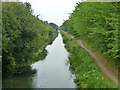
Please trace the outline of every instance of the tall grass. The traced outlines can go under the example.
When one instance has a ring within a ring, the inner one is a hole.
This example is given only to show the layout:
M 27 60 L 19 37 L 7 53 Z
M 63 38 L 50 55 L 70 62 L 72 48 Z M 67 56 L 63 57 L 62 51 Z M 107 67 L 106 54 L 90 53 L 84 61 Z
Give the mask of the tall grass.
M 67 49 L 70 54 L 69 58 L 70 64 L 71 65 L 70 68 L 72 70 L 73 74 L 75 74 L 76 77 L 74 81 L 80 88 L 117 88 L 117 85 L 115 84 L 111 81 L 107 79 L 103 76 L 94 62 L 92 58 L 86 50 L 79 45 L 75 39 L 72 39 L 63 32 L 61 32 L 63 37 L 63 41 L 65 44 L 66 49 Z

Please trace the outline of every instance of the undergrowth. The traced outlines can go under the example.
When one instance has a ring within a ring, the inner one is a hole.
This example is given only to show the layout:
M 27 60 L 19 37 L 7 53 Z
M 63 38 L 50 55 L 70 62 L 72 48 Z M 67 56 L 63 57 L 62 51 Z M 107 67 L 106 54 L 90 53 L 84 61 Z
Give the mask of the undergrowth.
M 99 69 L 96 65 L 92 58 L 87 51 L 78 44 L 76 40 L 71 38 L 68 36 L 63 32 L 61 32 L 63 37 L 63 41 L 65 44 L 66 49 L 67 49 L 70 54 L 69 58 L 70 64 L 70 69 L 71 69 L 73 74 L 75 74 L 76 78 L 75 77 L 74 81 L 78 86 L 80 88 L 117 88 L 118 85 L 113 83 L 113 82 L 107 79 L 103 76 L 99 70 Z

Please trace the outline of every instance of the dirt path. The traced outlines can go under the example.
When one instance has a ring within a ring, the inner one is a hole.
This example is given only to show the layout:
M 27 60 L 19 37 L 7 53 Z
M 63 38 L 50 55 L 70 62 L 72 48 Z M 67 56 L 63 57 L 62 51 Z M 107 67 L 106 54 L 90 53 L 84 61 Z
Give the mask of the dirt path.
M 87 45 L 81 40 L 76 39 L 77 41 L 81 46 L 82 47 L 91 55 L 96 64 L 99 68 L 102 73 L 103 74 L 104 74 L 106 78 L 112 80 L 114 83 L 118 83 L 118 69 L 110 63 L 104 58 L 104 55 L 103 55 L 97 51 L 95 51 L 91 50 L 89 46 Z M 68 34 L 65 32 L 66 34 L 72 38 L 75 38 L 73 36 Z

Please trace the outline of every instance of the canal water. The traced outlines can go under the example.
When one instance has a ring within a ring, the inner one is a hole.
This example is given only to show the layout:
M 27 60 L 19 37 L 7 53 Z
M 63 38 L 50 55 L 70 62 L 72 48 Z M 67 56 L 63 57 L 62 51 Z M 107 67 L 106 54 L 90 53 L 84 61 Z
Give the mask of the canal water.
M 10 88 L 12 87 L 17 88 L 29 88 L 27 87 L 34 88 L 76 88 L 76 85 L 73 80 L 75 78 L 74 75 L 72 75 L 69 69 L 69 65 L 70 66 L 68 58 L 69 54 L 65 48 L 64 45 L 61 34 L 59 33 L 57 38 L 54 40 L 52 44 L 47 46 L 46 49 L 48 52 L 48 53 L 45 59 L 43 60 L 38 61 L 31 65 L 32 69 L 36 69 L 37 72 L 32 76 L 30 77 L 25 76 L 12 78 L 8 80 L 5 82 L 4 83 L 5 85 L 3 86 Z M 8 84 L 6 84 L 7 82 Z
M 37 71 L 36 75 L 33 78 L 33 89 L 34 87 L 41 88 L 75 88 L 76 86 L 74 82 L 73 81 L 74 76 L 73 76 L 69 70 L 69 62 L 68 57 L 69 53 L 66 50 L 64 46 L 61 34 L 59 33 L 57 38 L 56 38 L 52 44 L 53 45 L 48 45 L 46 48 L 46 49 L 48 52 L 48 54 L 44 60 L 42 61 L 37 62 L 32 65 L 32 68 L 35 68 Z

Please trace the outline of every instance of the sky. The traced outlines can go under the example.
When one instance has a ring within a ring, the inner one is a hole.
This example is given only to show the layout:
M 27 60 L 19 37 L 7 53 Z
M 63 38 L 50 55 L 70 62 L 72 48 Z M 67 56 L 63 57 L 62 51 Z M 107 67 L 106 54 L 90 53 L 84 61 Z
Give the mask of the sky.
M 39 15 L 40 14 L 39 18 L 44 21 L 48 21 L 49 23 L 52 22 L 58 25 L 58 26 L 62 25 L 63 22 L 69 18 L 69 13 L 72 13 L 75 8 L 76 4 L 76 2 L 81 2 L 81 0 L 21 0 L 19 1 L 25 2 L 27 1 L 28 3 L 29 1 L 32 6 L 32 10 L 33 9 L 35 15 Z

